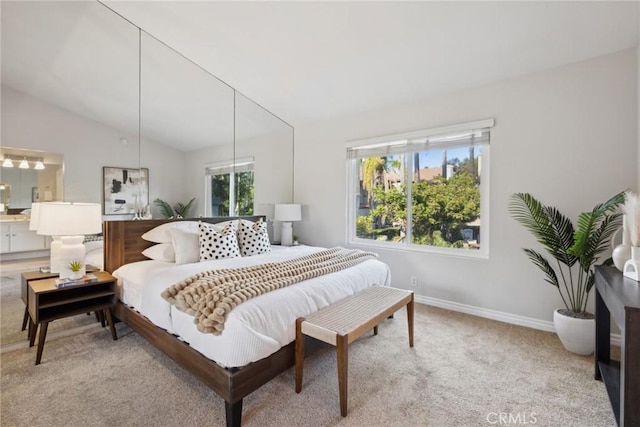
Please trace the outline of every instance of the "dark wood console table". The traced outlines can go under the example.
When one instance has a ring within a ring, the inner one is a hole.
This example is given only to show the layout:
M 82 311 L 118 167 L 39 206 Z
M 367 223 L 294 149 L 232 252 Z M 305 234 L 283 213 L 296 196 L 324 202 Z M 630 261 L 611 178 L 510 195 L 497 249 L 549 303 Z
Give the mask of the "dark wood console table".
M 595 266 L 596 302 L 595 310 L 596 326 L 595 373 L 595 380 L 602 380 L 605 384 L 616 420 L 620 427 L 640 426 L 640 283 L 625 277 L 615 267 L 605 266 Z M 610 322 L 612 317 L 621 331 L 621 350 L 620 361 L 610 359 Z

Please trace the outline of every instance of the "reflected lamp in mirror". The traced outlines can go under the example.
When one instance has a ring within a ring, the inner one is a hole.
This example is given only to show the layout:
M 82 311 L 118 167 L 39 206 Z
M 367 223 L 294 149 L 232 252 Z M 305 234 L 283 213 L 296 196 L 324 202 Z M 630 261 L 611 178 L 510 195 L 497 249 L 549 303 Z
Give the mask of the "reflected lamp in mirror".
M 85 256 L 85 248 L 83 244 L 84 236 L 90 234 L 96 234 L 102 232 L 102 224 L 101 205 L 93 203 L 40 203 L 38 217 L 37 233 L 41 235 L 60 236 L 59 258 L 54 267 L 52 258 L 51 271 L 57 270 L 61 279 L 72 278 L 76 275 L 82 277 L 86 273 Z M 71 266 L 73 262 L 77 262 L 81 265 L 77 272 L 72 270 Z
M 31 231 L 37 231 L 38 228 L 39 214 L 40 203 L 35 202 L 37 203 L 32 203 L 31 208 L 30 216 L 29 229 Z
M 293 226 L 292 221 L 301 221 L 301 206 L 298 204 L 276 204 L 274 211 L 274 221 L 282 221 L 281 238 L 281 245 L 286 246 L 291 246 L 293 243 Z

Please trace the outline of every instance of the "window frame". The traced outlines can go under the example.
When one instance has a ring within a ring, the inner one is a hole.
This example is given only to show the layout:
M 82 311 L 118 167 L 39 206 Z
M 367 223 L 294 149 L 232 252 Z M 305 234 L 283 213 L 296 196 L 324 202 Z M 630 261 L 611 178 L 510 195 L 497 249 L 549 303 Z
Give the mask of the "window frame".
M 396 153 L 403 155 L 405 179 L 407 183 L 407 237 L 405 243 L 380 241 L 362 238 L 356 235 L 356 220 L 360 197 L 358 189 L 360 180 L 358 158 L 352 158 L 349 154 L 349 150 L 365 147 L 382 147 L 400 145 L 401 141 L 474 131 L 478 129 L 490 130 L 496 122 L 492 119 L 478 121 L 443 127 L 429 129 L 354 141 L 350 141 L 347 145 L 347 215 L 346 240 L 349 245 L 369 247 L 376 249 L 408 251 L 428 253 L 472 259 L 489 259 L 490 235 L 490 141 L 478 145 L 482 150 L 482 173 L 479 187 L 480 195 L 480 211 L 483 221 L 480 230 L 480 249 L 476 250 L 457 248 L 449 248 L 426 245 L 420 245 L 412 242 L 412 180 L 407 179 L 413 175 L 413 163 L 410 159 L 413 153 L 418 152 L 431 151 L 427 148 L 409 149 Z M 444 144 L 430 148 L 434 151 L 462 146 L 453 144 Z

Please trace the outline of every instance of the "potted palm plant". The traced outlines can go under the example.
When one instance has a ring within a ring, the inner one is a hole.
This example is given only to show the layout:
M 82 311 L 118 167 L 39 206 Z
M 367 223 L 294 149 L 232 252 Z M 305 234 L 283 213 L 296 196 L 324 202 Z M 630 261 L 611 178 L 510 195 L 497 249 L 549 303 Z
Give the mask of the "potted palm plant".
M 609 248 L 609 242 L 613 234 L 621 224 L 622 214 L 615 211 L 624 201 L 624 193 L 621 192 L 605 202 L 597 205 L 589 212 L 579 214 L 576 228 L 569 218 L 562 214 L 554 207 L 544 205 L 528 193 L 517 193 L 512 195 L 509 206 L 511 216 L 530 231 L 550 256 L 550 261 L 538 251 L 531 249 L 523 249 L 530 260 L 541 269 L 545 276 L 545 281 L 558 289 L 565 308 L 554 311 L 554 325 L 559 338 L 566 349 L 575 353 L 587 355 L 594 351 L 595 329 L 594 315 L 586 311 L 589 293 L 595 282 L 593 267 L 603 252 Z
M 196 198 L 192 198 L 188 203 L 184 204 L 179 202 L 172 206 L 167 202 L 161 199 L 157 198 L 154 203 L 159 209 L 162 215 L 166 218 L 187 218 L 189 212 L 193 204 L 196 200 Z

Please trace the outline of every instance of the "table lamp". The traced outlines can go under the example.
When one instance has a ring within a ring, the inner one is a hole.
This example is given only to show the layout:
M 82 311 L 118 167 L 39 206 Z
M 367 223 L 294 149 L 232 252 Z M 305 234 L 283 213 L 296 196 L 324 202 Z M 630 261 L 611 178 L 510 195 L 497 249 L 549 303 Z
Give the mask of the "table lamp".
M 86 252 L 83 243 L 84 235 L 100 233 L 102 229 L 101 205 L 92 203 L 64 203 L 54 202 L 52 203 L 40 203 L 38 210 L 38 220 L 37 233 L 41 235 L 60 236 L 59 258 L 56 262 L 53 258 L 53 241 L 52 245 L 52 259 L 51 272 L 58 272 L 61 279 L 70 278 L 73 273 L 68 264 L 75 261 L 80 262 L 82 266 L 78 272 L 81 277 L 86 273 L 85 256 Z
M 50 244 L 50 258 L 49 271 L 52 273 L 59 273 L 59 253 L 60 247 L 62 243 L 59 236 L 51 236 L 52 240 Z M 37 232 L 39 223 L 39 213 L 40 203 L 36 202 L 31 204 L 31 210 L 29 226 L 29 230 Z
M 292 221 L 301 221 L 301 206 L 298 204 L 276 204 L 274 211 L 274 221 L 282 221 L 281 238 L 281 245 L 286 246 L 291 246 L 293 243 L 293 236 Z
M 40 271 L 45 272 L 60 273 L 57 269 L 59 262 L 59 249 L 61 242 L 57 236 L 52 236 L 53 239 L 50 245 L 50 259 L 49 268 L 47 271 L 46 267 L 41 267 Z M 39 212 L 40 202 L 34 202 L 31 206 L 31 210 L 28 230 L 37 232 L 39 220 Z M 55 265 L 56 271 L 53 271 Z

